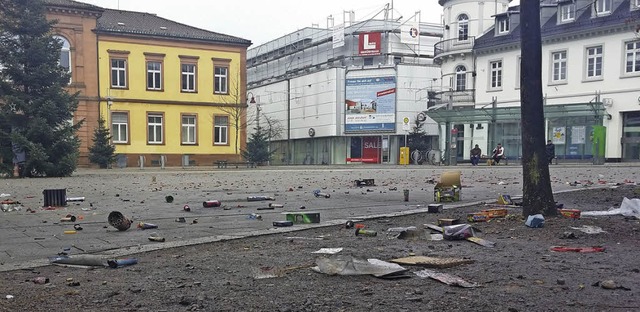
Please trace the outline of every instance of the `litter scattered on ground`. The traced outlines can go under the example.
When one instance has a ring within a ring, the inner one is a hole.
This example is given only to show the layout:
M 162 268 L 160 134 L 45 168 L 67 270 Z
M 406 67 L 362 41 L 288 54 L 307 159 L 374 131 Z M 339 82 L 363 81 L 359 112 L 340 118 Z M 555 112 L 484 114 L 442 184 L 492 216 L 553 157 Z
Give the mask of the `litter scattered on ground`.
M 459 277 L 452 275 L 444 273 L 440 273 L 429 269 L 425 269 L 414 273 L 418 276 L 424 278 L 430 278 L 451 286 L 456 286 L 465 288 L 469 288 L 478 287 L 479 285 L 475 283 L 471 283 L 466 281 Z
M 531 228 L 542 228 L 544 225 L 544 216 L 541 214 L 536 214 L 534 215 L 530 215 L 528 216 L 526 222 L 525 220 L 525 225 Z
M 470 264 L 476 261 L 470 259 L 456 258 L 443 258 L 423 256 L 411 256 L 409 257 L 400 258 L 389 260 L 392 262 L 402 265 L 417 265 L 426 267 L 431 268 L 448 268 L 453 267 L 464 264 Z
M 443 235 L 444 239 L 449 240 L 462 240 L 474 236 L 474 230 L 470 225 L 466 224 L 461 224 L 457 225 L 446 226 L 442 229 L 444 230 Z
M 100 266 L 102 267 L 107 266 L 107 262 L 102 256 L 94 255 L 75 255 L 71 256 L 67 255 L 57 255 L 59 256 L 50 257 L 49 259 L 52 264 L 77 266 L 86 267 Z
M 608 290 L 617 289 L 622 289 L 628 291 L 632 289 L 622 286 L 618 285 L 615 281 L 611 280 L 602 280 L 604 281 L 599 281 L 591 285 L 595 287 L 600 287 L 604 289 L 610 289 Z
M 286 227 L 293 226 L 293 222 L 291 221 L 275 221 L 271 224 L 276 227 Z
M 9 200 L 4 200 L 1 202 L 0 209 L 4 212 L 9 212 L 18 211 L 22 210 L 23 207 L 20 202 Z
M 247 199 L 247 201 L 251 202 L 252 201 L 260 201 L 275 200 L 275 198 L 274 197 L 264 196 L 248 196 Z
M 578 230 L 583 232 L 587 234 L 593 234 L 604 233 L 608 233 L 601 228 L 601 227 L 587 225 L 583 225 L 579 227 L 569 227 L 572 229 Z
M 581 211 L 576 209 L 558 209 L 558 211 L 562 216 L 575 219 L 579 219 L 581 215 Z
M 125 231 L 129 229 L 131 225 L 132 221 L 127 218 L 121 213 L 117 211 L 113 211 L 109 214 L 108 219 L 108 223 L 120 231 Z
M 112 268 L 117 268 L 125 266 L 134 265 L 138 263 L 138 260 L 135 258 L 129 258 L 127 259 L 108 260 L 107 262 L 108 266 Z
M 605 251 L 605 247 L 596 246 L 590 247 L 569 247 L 559 246 L 555 246 L 551 248 L 551 251 L 560 252 L 575 252 L 584 253 L 599 252 L 603 252 Z
M 467 237 L 466 240 L 482 246 L 491 248 L 495 247 L 495 242 L 489 241 L 479 237 Z M 437 231 L 441 233 L 445 232 L 444 231 L 443 227 L 432 224 L 424 224 L 424 226 L 432 230 Z
M 372 275 L 376 277 L 387 277 L 402 274 L 408 270 L 397 264 L 375 259 L 359 259 L 349 256 L 342 257 L 328 258 L 323 257 L 316 259 L 316 266 L 312 268 L 314 271 L 330 275 Z
M 330 194 L 322 192 L 321 190 L 314 190 L 313 193 L 315 197 L 330 198 Z
M 343 250 L 343 248 L 322 248 L 318 250 L 311 253 L 318 254 L 336 254 Z
M 356 229 L 355 234 L 355 236 L 366 236 L 373 237 L 377 236 L 377 232 L 372 230 L 360 229 Z
M 606 211 L 590 211 L 582 212 L 582 216 L 601 216 L 618 215 L 622 215 L 626 217 L 633 217 L 640 220 L 640 199 L 637 198 L 629 199 L 625 197 L 624 198 L 619 208 L 611 208 Z

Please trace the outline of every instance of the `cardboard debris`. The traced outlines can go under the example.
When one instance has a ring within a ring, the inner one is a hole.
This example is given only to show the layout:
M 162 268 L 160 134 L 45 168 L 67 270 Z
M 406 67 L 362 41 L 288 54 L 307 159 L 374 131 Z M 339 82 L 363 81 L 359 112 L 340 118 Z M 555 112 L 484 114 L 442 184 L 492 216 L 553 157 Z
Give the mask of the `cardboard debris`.
M 452 275 L 444 273 L 440 273 L 429 269 L 425 269 L 414 273 L 421 278 L 430 278 L 451 286 L 456 286 L 465 288 L 469 288 L 478 287 L 479 285 L 475 283 L 471 283 L 466 281 L 459 277 Z
M 593 234 L 604 233 L 608 233 L 601 228 L 601 227 L 587 225 L 583 225 L 580 227 L 570 227 L 573 229 L 581 231 L 587 234 Z
M 464 264 L 470 264 L 476 261 L 470 259 L 456 258 L 442 258 L 423 256 L 411 256 L 402 258 L 392 259 L 391 262 L 397 263 L 403 265 L 418 265 L 431 268 L 448 268 Z
M 467 237 L 465 240 L 475 243 L 482 246 L 491 248 L 495 247 L 495 242 L 493 242 L 477 237 Z M 444 231 L 443 227 L 438 226 L 433 224 L 424 224 L 424 226 L 432 230 L 439 231 L 437 232 L 443 233 Z
M 395 275 L 402 274 L 408 270 L 397 264 L 375 259 L 359 259 L 349 256 L 345 257 L 327 258 L 323 257 L 316 260 L 316 266 L 312 268 L 314 271 L 330 275 L 372 275 L 376 277 L 386 278 Z
M 311 253 L 318 254 L 334 254 L 338 253 L 344 249 L 342 248 L 322 248 L 318 250 Z

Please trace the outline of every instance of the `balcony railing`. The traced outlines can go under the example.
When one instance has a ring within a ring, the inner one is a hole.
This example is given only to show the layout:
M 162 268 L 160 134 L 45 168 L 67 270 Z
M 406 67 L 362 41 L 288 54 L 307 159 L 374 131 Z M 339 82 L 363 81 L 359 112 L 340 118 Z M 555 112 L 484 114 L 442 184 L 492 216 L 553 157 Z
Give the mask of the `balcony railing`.
M 450 96 L 453 105 L 462 104 L 470 104 L 475 103 L 475 89 L 467 89 L 460 91 L 446 91 L 440 92 L 436 95 L 436 99 L 433 101 L 435 105 L 444 104 L 448 104 Z
M 449 39 L 441 41 L 435 44 L 434 49 L 434 56 L 436 57 L 440 54 L 444 53 L 453 52 L 461 50 L 467 50 L 472 48 L 474 44 L 475 37 L 469 36 L 464 40 L 457 38 Z

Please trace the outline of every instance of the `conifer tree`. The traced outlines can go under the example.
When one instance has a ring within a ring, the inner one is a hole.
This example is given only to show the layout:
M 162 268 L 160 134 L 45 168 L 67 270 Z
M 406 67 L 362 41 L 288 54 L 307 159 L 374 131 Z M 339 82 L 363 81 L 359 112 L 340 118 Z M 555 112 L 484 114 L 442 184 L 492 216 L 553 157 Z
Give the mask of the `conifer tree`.
M 79 140 L 76 133 L 82 122 L 72 123 L 71 121 L 78 104 L 76 94 L 70 94 L 64 89 L 69 85 L 70 75 L 66 69 L 59 65 L 61 42 L 52 36 L 52 27 L 55 22 L 46 20 L 43 0 L 2 0 L 0 8 L 0 142 L 1 156 L 14 153 L 9 149 L 25 151 L 26 155 L 23 172 L 28 176 L 70 176 L 76 168 L 79 151 Z
M 110 142 L 111 138 L 110 131 L 105 125 L 105 121 L 102 117 L 98 120 L 99 126 L 94 130 L 93 137 L 93 145 L 89 149 L 89 160 L 93 163 L 99 165 L 100 168 L 108 168 L 115 160 L 115 146 Z
M 253 163 L 260 164 L 270 161 L 272 156 L 276 151 L 269 151 L 269 145 L 267 133 L 261 127 L 257 127 L 255 132 L 251 134 L 251 135 L 246 145 L 246 149 L 242 151 L 242 155 L 245 160 Z

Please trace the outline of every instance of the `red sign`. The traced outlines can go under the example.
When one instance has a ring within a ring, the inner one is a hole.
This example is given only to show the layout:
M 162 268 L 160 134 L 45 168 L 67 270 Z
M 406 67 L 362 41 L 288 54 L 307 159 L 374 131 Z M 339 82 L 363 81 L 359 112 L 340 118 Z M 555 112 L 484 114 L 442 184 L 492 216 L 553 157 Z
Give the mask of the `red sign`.
M 379 157 L 381 150 L 381 137 L 363 137 L 363 158 L 362 162 L 369 163 L 379 163 Z
M 377 32 L 372 33 L 363 33 L 359 34 L 359 56 L 380 55 L 381 51 L 381 33 Z

